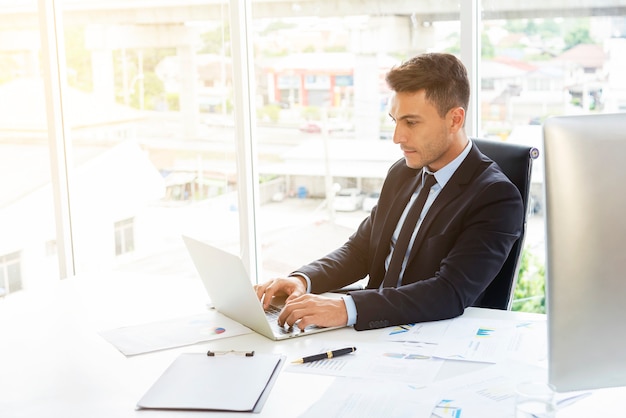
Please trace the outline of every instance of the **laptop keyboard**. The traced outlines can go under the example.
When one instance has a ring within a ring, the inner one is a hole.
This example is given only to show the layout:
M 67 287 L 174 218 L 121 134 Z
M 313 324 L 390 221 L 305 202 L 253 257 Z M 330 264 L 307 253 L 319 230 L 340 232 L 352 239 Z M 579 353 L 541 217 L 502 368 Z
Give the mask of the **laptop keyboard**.
M 278 323 L 278 318 L 282 308 L 277 307 L 271 304 L 265 311 L 266 317 L 272 328 L 276 332 L 280 334 L 289 334 L 301 332 L 298 327 L 281 327 Z
M 278 317 L 280 313 L 281 309 L 273 305 L 270 305 L 265 311 L 267 319 L 269 320 L 273 320 L 277 321 Z

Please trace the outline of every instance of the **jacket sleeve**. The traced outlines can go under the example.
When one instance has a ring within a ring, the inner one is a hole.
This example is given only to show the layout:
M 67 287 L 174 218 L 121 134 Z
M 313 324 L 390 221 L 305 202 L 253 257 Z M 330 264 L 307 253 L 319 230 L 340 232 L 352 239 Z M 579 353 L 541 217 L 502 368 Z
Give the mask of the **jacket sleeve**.
M 297 269 L 294 273 L 304 273 L 311 279 L 311 292 L 317 294 L 340 288 L 362 279 L 368 275 L 368 252 L 370 232 L 370 217 L 367 217 L 360 225 L 355 233 L 342 246 L 321 258 Z

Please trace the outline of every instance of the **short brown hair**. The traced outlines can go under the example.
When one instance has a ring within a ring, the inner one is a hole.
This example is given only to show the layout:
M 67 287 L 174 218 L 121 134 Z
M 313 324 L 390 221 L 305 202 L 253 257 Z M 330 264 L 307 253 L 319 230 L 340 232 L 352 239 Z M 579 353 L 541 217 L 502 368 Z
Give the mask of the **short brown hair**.
M 444 117 L 450 109 L 461 106 L 467 111 L 469 102 L 470 90 L 469 81 L 466 68 L 458 58 L 451 54 L 443 53 L 425 53 L 415 57 L 390 70 L 385 77 L 388 85 L 394 92 L 416 92 L 423 89 L 426 93 L 425 97 L 436 107 L 440 116 Z

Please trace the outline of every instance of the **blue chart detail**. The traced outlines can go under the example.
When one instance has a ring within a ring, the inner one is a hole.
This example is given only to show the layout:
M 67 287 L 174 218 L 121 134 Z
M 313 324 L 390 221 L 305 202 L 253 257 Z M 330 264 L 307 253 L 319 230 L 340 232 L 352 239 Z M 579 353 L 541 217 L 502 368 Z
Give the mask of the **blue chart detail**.
M 438 416 L 442 416 L 448 418 L 461 418 L 462 408 L 453 405 L 454 400 L 450 400 L 443 399 L 439 403 L 434 409 L 439 410 Z
M 401 325 L 393 328 L 389 335 L 393 335 L 405 333 L 409 331 L 414 325 L 415 324 L 408 324 L 406 325 Z
M 477 336 L 482 337 L 488 337 L 492 335 L 495 331 L 494 329 L 483 328 L 479 328 L 476 333 Z

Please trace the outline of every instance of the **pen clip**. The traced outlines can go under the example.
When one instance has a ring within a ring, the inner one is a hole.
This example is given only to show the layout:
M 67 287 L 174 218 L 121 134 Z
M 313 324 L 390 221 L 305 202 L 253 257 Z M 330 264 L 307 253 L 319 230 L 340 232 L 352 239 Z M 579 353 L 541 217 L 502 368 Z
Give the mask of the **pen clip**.
M 249 351 L 239 351 L 233 350 L 213 351 L 209 350 L 207 353 L 207 356 L 212 357 L 231 354 L 234 355 L 249 357 L 253 357 L 255 352 L 253 351 L 255 350 Z

